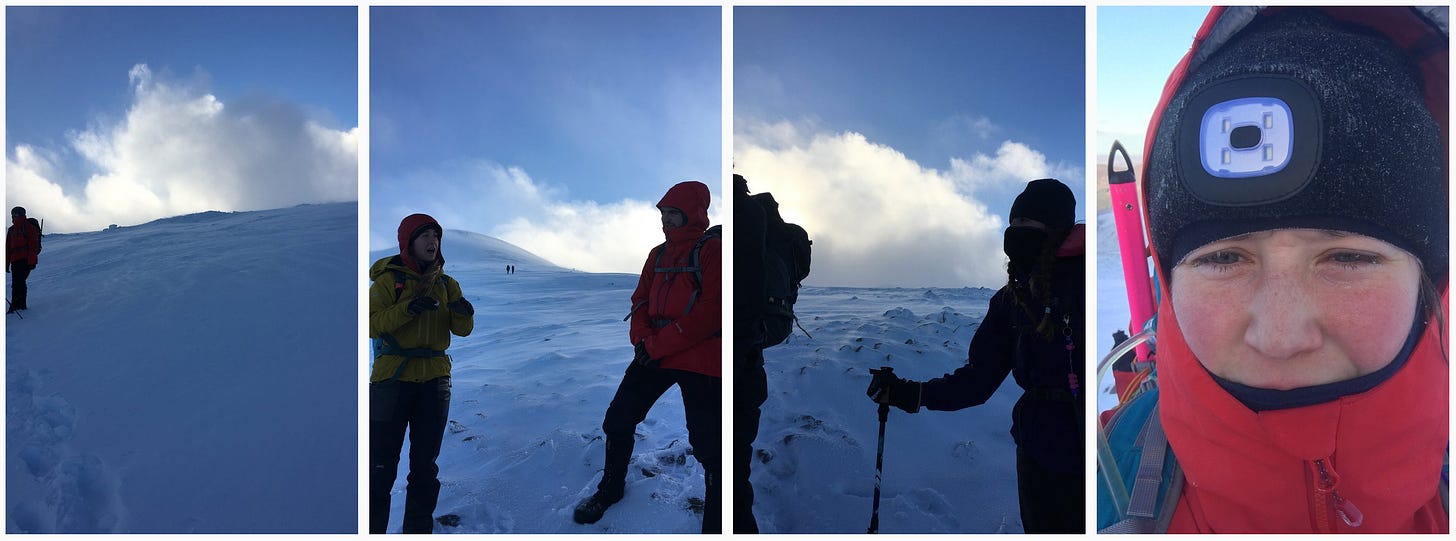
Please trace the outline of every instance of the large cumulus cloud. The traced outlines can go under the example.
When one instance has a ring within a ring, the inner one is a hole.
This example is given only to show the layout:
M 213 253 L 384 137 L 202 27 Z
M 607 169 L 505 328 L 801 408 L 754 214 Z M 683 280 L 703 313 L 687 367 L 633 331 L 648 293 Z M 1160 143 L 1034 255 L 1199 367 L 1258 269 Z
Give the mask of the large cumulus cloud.
M 211 210 L 234 211 L 275 208 L 307 203 L 357 200 L 358 128 L 343 131 L 326 127 L 309 117 L 301 106 L 280 100 L 253 98 L 225 104 L 200 84 L 165 80 L 140 63 L 129 71 L 132 99 L 126 112 L 115 122 L 96 121 L 93 125 L 68 134 L 68 148 L 48 149 L 17 142 L 6 158 L 6 200 L 32 209 L 32 214 L 46 217 L 47 231 L 62 232 L 99 229 L 109 224 L 135 224 L 158 218 Z M 87 171 L 85 179 L 63 179 L 65 169 Z M 65 159 L 80 159 L 81 167 L 62 168 Z
M 1005 282 L 1005 257 L 1000 248 L 1010 202 L 1028 180 L 1051 176 L 1067 179 L 1074 192 L 1082 190 L 1079 167 L 1050 163 L 1043 154 L 1020 142 L 1004 141 L 993 155 L 980 154 L 952 159 L 946 171 L 921 165 L 893 148 L 870 140 L 858 133 L 823 130 L 811 123 L 742 121 L 734 140 L 734 169 L 749 179 L 752 191 L 771 191 L 779 202 L 786 220 L 804 225 L 814 242 L 814 265 L 809 284 L 864 287 L 915 286 L 957 287 L 974 286 L 996 287 Z

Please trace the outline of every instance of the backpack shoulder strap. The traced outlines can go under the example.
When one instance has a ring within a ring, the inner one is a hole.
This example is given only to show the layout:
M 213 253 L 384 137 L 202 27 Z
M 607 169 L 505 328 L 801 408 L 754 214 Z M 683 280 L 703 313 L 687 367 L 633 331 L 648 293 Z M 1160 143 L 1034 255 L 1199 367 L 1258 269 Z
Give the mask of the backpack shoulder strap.
M 1146 417 L 1141 424 L 1130 448 L 1111 450 L 1118 457 L 1135 453 L 1136 475 L 1132 480 L 1127 509 L 1121 514 L 1124 518 L 1098 530 L 1098 534 L 1119 533 L 1166 533 L 1183 490 L 1184 476 L 1168 443 L 1161 424 L 1158 407 L 1154 405 L 1151 409 L 1138 408 Z M 1114 424 L 1121 422 L 1136 422 L 1136 411 L 1128 411 L 1132 417 L 1114 419 Z M 1139 399 L 1156 401 L 1157 392 L 1143 393 Z
M 394 286 L 395 300 L 397 303 L 400 299 L 407 283 L 407 276 L 401 269 L 396 268 L 391 269 L 395 282 Z

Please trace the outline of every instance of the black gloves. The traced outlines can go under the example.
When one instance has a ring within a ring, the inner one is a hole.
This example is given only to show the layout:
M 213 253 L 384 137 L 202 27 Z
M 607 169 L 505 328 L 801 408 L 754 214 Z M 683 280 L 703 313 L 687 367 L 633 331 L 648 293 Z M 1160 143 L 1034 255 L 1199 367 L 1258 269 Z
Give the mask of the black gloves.
M 474 312 L 473 305 L 463 296 L 453 302 L 446 305 L 452 311 L 465 316 L 473 316 Z
M 645 346 L 645 339 L 637 343 L 634 347 L 634 354 L 633 363 L 646 367 L 654 367 L 660 364 L 660 360 L 651 358 Z
M 407 312 L 412 316 L 417 316 L 426 311 L 431 311 L 437 309 L 439 305 L 439 301 L 427 296 L 418 297 L 411 301 L 407 308 Z
M 876 403 L 892 405 L 909 413 L 917 413 L 920 407 L 920 383 L 906 380 L 895 375 L 892 370 L 887 367 L 877 370 L 871 369 L 873 377 L 866 393 Z

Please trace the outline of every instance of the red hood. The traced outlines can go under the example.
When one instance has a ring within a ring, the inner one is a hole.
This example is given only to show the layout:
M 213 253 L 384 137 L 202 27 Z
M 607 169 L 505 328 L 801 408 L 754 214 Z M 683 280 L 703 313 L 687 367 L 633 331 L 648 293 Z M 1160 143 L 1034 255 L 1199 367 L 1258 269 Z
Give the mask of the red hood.
M 682 211 L 688 220 L 683 227 L 663 230 L 670 240 L 676 237 L 698 239 L 709 226 L 709 221 L 707 211 L 711 201 L 710 191 L 706 185 L 697 181 L 686 181 L 673 185 L 657 204 L 657 208 L 668 207 L 673 207 Z
M 1068 235 L 1059 248 L 1056 256 L 1060 258 L 1083 256 L 1085 253 L 1085 224 L 1078 223 L 1073 225 Z
M 410 253 L 409 246 L 413 233 L 423 227 L 432 226 L 438 233 L 442 233 L 442 229 L 436 220 L 429 215 L 417 213 L 405 217 L 400 224 L 396 234 L 400 250 L 400 257 L 407 267 L 418 272 L 423 272 L 418 262 L 414 260 Z M 441 239 L 441 245 L 436 255 L 436 261 L 443 267 L 444 262 L 443 253 L 443 239 Z

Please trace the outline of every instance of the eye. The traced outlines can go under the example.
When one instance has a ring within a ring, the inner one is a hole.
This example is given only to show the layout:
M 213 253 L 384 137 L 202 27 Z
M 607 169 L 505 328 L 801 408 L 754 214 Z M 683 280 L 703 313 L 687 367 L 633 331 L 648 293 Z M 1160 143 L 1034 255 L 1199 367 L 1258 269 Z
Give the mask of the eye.
M 1225 267 L 1240 263 L 1247 260 L 1243 254 L 1233 250 L 1218 250 L 1190 258 L 1187 263 L 1194 266 L 1202 266 Z
M 1329 255 L 1328 259 L 1333 262 L 1352 269 L 1357 269 L 1365 266 L 1378 264 L 1383 262 L 1383 258 L 1379 255 L 1355 251 L 1339 251 Z

